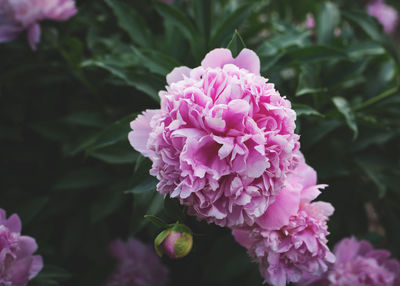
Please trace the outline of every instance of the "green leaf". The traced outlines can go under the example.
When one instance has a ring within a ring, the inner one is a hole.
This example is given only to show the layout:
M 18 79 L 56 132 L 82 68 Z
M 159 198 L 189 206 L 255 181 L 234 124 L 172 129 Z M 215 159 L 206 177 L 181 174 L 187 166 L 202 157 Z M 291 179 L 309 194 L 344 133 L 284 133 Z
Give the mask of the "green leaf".
M 306 43 L 310 34 L 310 31 L 303 31 L 299 32 L 295 30 L 289 30 L 282 34 L 275 35 L 267 40 L 263 42 L 263 44 L 257 49 L 257 53 L 260 57 L 269 56 L 274 56 L 280 51 L 284 50 L 292 46 L 303 47 Z
M 151 40 L 151 33 L 142 17 L 139 13 L 135 11 L 133 7 L 127 4 L 117 0 L 104 0 L 110 7 L 112 9 L 118 20 L 118 25 L 124 30 L 128 33 L 132 41 L 138 45 L 148 47 L 152 45 Z
M 185 15 L 182 11 L 176 8 L 172 5 L 164 3 L 159 1 L 155 1 L 155 7 L 161 16 L 171 23 L 173 23 L 177 29 L 179 29 L 189 41 L 192 45 L 197 35 L 197 31 L 196 30 L 190 21 Z
M 211 0 L 194 0 L 193 3 L 194 10 L 196 23 L 198 30 L 203 34 L 206 39 L 208 39 L 210 35 L 211 11 Z
M 147 205 L 147 209 L 145 212 L 146 215 L 150 215 L 155 216 L 162 210 L 164 197 L 160 193 L 156 192 L 154 192 L 154 194 L 151 200 Z M 136 227 L 135 232 L 139 231 L 149 223 L 149 220 L 144 220 L 142 219 L 139 224 L 137 228 Z M 143 193 L 139 194 L 135 194 L 138 195 L 142 195 Z M 137 196 L 134 196 L 134 201 L 136 197 Z
M 331 2 L 323 2 L 319 7 L 317 15 L 317 21 L 316 30 L 317 40 L 319 44 L 330 44 L 334 36 L 334 30 L 338 25 L 340 21 L 340 12 L 335 4 Z
M 91 220 L 94 224 L 95 223 L 102 220 L 112 214 L 121 207 L 121 206 L 124 202 L 126 198 L 121 191 L 112 190 L 112 191 L 103 196 L 100 200 L 96 200 L 96 201 L 91 207 L 90 212 L 91 216 Z
M 134 47 L 131 47 L 137 57 L 140 61 L 141 65 L 147 68 L 154 73 L 164 76 L 170 72 L 171 72 L 173 68 L 183 65 L 177 61 L 173 58 L 170 57 L 164 53 L 149 49 L 138 49 Z
M 304 131 L 302 135 L 303 142 L 302 143 L 302 147 L 305 149 L 309 149 L 319 142 L 324 138 L 331 132 L 333 131 L 341 125 L 341 123 L 339 120 L 331 119 L 326 119 L 324 120 L 315 122 L 312 126 L 314 128 L 310 128 Z
M 296 91 L 296 96 L 300 96 L 306 94 L 311 94 L 326 91 L 326 89 L 320 87 L 317 80 L 319 75 L 318 69 L 319 68 L 314 65 L 302 65 L 300 74 L 299 78 L 299 82 Z
M 358 135 L 358 129 L 353 111 L 350 106 L 350 105 L 346 99 L 342 97 L 333 97 L 332 100 L 334 104 L 340 113 L 345 117 L 346 121 L 346 122 L 349 127 L 353 132 L 354 136 L 353 135 L 354 140 Z
M 318 111 L 307 105 L 303 104 L 298 104 L 294 103 L 293 102 L 292 107 L 295 111 L 297 115 L 297 116 L 306 115 L 313 115 L 322 116 L 322 114 L 318 112 Z
M 59 281 L 64 281 L 72 277 L 72 274 L 66 270 L 60 267 L 52 265 L 46 264 L 45 264 L 43 269 L 38 275 L 35 279 L 36 282 L 38 282 L 38 285 L 42 285 L 46 284 L 49 285 L 58 285 L 58 283 L 54 284 L 50 284 Z M 43 284 L 39 283 L 39 281 L 43 283 Z
M 228 37 L 234 33 L 235 29 L 238 29 L 240 26 L 247 18 L 250 14 L 252 10 L 253 4 L 244 4 L 238 8 L 232 13 L 226 13 L 226 15 L 213 26 L 216 27 L 212 30 L 210 43 L 211 47 L 220 47 Z
M 151 74 L 141 74 L 136 71 L 115 66 L 109 64 L 103 61 L 99 60 L 88 60 L 82 63 L 83 67 L 93 66 L 105 69 L 128 85 L 132 86 L 148 95 L 153 99 L 159 103 L 158 91 L 162 88 L 164 81 L 157 77 Z
M 152 177 L 148 177 L 137 185 L 135 186 L 131 189 L 125 192 L 128 193 L 141 193 L 150 191 L 155 190 L 157 185 L 158 181 L 156 178 Z
M 18 212 L 24 224 L 24 226 L 27 226 L 42 210 L 47 204 L 49 200 L 49 197 L 38 197 L 25 203 L 21 205 L 21 209 Z
M 63 117 L 62 121 L 71 125 L 85 126 L 90 127 L 102 127 L 107 123 L 99 112 L 85 111 L 78 111 L 68 114 L 67 116 Z
M 153 215 L 144 215 L 144 218 L 150 220 L 150 222 L 151 222 L 155 225 L 159 227 L 164 228 L 168 227 L 168 225 L 165 221 L 158 217 Z
M 171 219 L 172 220 L 180 221 L 184 221 L 185 216 L 184 207 L 182 207 L 177 199 L 174 199 L 166 197 L 164 201 L 164 211 L 167 217 Z
M 373 40 L 380 41 L 382 37 L 382 30 L 379 28 L 378 23 L 374 18 L 368 15 L 364 12 L 356 11 L 346 11 L 342 10 L 341 12 L 343 16 L 344 17 L 348 20 L 356 24 L 362 29 L 363 29 L 366 34 L 370 36 Z
M 109 164 L 131 164 L 135 162 L 138 156 L 138 153 L 134 151 L 127 141 L 121 141 L 106 147 L 97 149 L 89 154 L 88 155 Z
M 89 155 L 95 151 L 109 146 L 117 143 L 123 140 L 128 141 L 128 134 L 131 130 L 129 123 L 136 118 L 137 114 L 131 114 L 117 121 L 110 125 L 106 128 L 100 133 L 98 135 L 96 139 L 92 145 L 86 149 L 86 154 Z
M 82 168 L 70 172 L 65 175 L 60 179 L 57 182 L 54 186 L 54 189 L 59 190 L 67 190 L 88 188 L 103 185 L 108 182 L 109 182 L 109 178 L 107 172 L 101 169 L 86 168 Z
M 287 53 L 294 61 L 302 64 L 307 63 L 319 62 L 329 60 L 338 60 L 347 59 L 347 54 L 340 50 L 326 46 L 307 46 L 309 47 L 300 48 L 292 50 Z
M 375 42 L 360 42 L 351 45 L 345 48 L 346 53 L 352 58 L 356 58 L 368 56 L 374 56 L 381 55 L 385 53 L 385 49 L 379 44 Z
M 367 156 L 357 158 L 355 159 L 355 163 L 360 167 L 369 178 L 376 186 L 378 189 L 378 193 L 380 198 L 384 197 L 387 187 L 386 189 L 385 181 L 382 175 L 382 170 L 381 166 L 382 164 L 381 159 L 378 158 L 374 155 L 365 155 Z

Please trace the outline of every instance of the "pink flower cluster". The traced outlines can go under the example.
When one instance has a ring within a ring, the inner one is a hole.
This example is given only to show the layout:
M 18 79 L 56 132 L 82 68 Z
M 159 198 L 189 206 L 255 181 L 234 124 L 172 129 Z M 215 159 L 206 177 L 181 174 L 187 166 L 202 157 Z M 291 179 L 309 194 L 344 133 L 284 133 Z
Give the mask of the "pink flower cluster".
M 384 0 L 374 0 L 368 4 L 367 7 L 367 13 L 374 17 L 381 23 L 384 28 L 384 30 L 387 34 L 391 34 L 396 31 L 395 30 L 396 27 L 398 23 L 399 17 L 398 13 L 395 8 L 392 7 L 387 5 Z
M 280 96 L 272 84 L 260 75 L 260 61 L 253 51 L 245 49 L 234 59 L 228 49 L 216 49 L 207 54 L 200 67 L 193 69 L 182 67 L 174 69 L 167 77 L 168 87 L 160 92 L 161 106 L 160 110 L 147 110 L 130 124 L 133 130 L 129 135 L 131 145 L 154 163 L 150 172 L 160 180 L 157 188 L 160 193 L 176 198 L 187 207 L 190 214 L 222 226 L 231 227 L 238 242 L 247 248 L 250 256 L 259 263 L 261 273 L 267 282 L 277 286 L 286 285 L 286 282 L 298 282 L 307 273 L 311 275 L 322 274 L 335 259 L 327 246 L 327 221 L 334 209 L 329 203 L 313 202 L 325 185 L 316 185 L 316 172 L 308 166 L 299 150 L 299 136 L 294 133 L 296 115 L 288 100 Z
M 111 256 L 117 260 L 117 265 L 115 270 L 106 283 L 105 286 L 162 286 L 166 285 L 167 281 L 168 271 L 166 267 L 161 264 L 160 260 L 153 249 L 152 245 L 147 245 L 135 239 L 131 238 L 126 242 L 119 240 L 112 242 L 110 246 L 110 250 Z
M 41 271 L 43 265 L 42 256 L 32 254 L 37 250 L 37 245 L 35 241 L 32 237 L 21 235 L 21 222 L 18 216 L 14 214 L 7 218 L 6 213 L 3 209 L 0 209 L 0 285 L 20 286 L 24 286 Z
M 326 185 L 316 185 L 316 172 L 302 160 L 296 169 L 288 176 L 283 189 L 255 226 L 248 228 L 237 228 L 233 230 L 234 237 L 241 245 L 247 248 L 249 254 L 259 265 L 260 271 L 266 282 L 276 286 L 283 286 L 290 282 L 299 282 L 305 274 L 312 275 L 322 275 L 328 268 L 330 263 L 335 262 L 335 257 L 329 250 L 327 246 L 327 220 L 334 210 L 330 204 L 325 202 L 312 202 L 320 193 L 319 189 Z
M 302 282 L 297 285 L 301 286 L 387 286 L 396 286 L 400 285 L 400 263 L 394 259 L 390 259 L 390 253 L 385 250 L 375 250 L 368 241 L 357 241 L 354 237 L 344 239 L 335 246 L 334 252 L 336 256 L 336 260 L 335 264 L 331 265 L 326 273 L 319 277 L 307 276 Z
M 134 148 L 153 161 L 151 173 L 160 180 L 157 188 L 159 192 L 179 199 L 181 203 L 187 206 L 190 214 L 222 226 L 253 225 L 257 219 L 261 217 L 279 193 L 289 172 L 296 167 L 298 159 L 296 153 L 299 147 L 299 136 L 294 133 L 296 115 L 289 101 L 279 95 L 272 84 L 259 75 L 260 65 L 259 59 L 253 51 L 245 49 L 234 59 L 228 49 L 216 49 L 207 54 L 200 67 L 191 70 L 186 67 L 175 68 L 167 77 L 168 87 L 159 93 L 161 100 L 161 109 L 146 111 L 131 123 L 132 131 L 129 135 L 129 140 Z
M 22 31 L 27 30 L 28 41 L 32 49 L 36 50 L 36 45 L 40 40 L 40 34 L 41 32 L 39 22 L 46 19 L 58 21 L 66 20 L 75 14 L 77 11 L 74 0 L 0 0 L 0 42 L 8 42 L 14 40 Z

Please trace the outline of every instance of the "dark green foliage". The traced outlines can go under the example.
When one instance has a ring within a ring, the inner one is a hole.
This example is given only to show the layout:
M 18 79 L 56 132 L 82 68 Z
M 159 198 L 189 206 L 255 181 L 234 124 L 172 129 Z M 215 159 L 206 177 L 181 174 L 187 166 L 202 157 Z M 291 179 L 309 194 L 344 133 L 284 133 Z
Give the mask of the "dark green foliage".
M 317 170 L 320 182 L 331 185 L 320 198 L 334 204 L 336 211 L 330 222 L 331 245 L 343 237 L 353 235 L 371 240 L 376 246 L 387 248 L 399 258 L 400 220 L 400 55 L 398 43 L 384 33 L 377 21 L 364 13 L 363 3 L 354 1 L 242 1 L 176 0 L 173 6 L 157 1 L 78 1 L 79 13 L 67 23 L 44 23 L 43 37 L 37 52 L 30 51 L 23 36 L 13 43 L 0 45 L 0 129 L 1 206 L 10 213 L 17 212 L 23 221 L 23 233 L 36 237 L 46 265 L 43 271 L 30 285 L 50 286 L 63 285 L 89 286 L 102 285 L 114 265 L 107 253 L 107 246 L 112 239 L 134 236 L 151 244 L 161 229 L 151 223 L 154 217 L 144 218 L 145 214 L 159 217 L 168 223 L 180 222 L 190 227 L 194 238 L 194 250 L 182 260 L 173 261 L 163 258 L 170 269 L 170 285 L 262 285 L 257 267 L 247 256 L 244 249 L 234 242 L 228 230 L 187 217 L 183 208 L 173 199 L 165 199 L 155 191 L 157 181 L 148 174 L 150 163 L 131 148 L 127 139 L 130 121 L 144 109 L 158 107 L 158 91 L 164 89 L 166 73 L 178 65 L 198 66 L 204 55 L 211 49 L 229 45 L 236 54 L 242 46 L 237 30 L 248 48 L 254 49 L 261 58 L 261 73 L 275 84 L 280 93 L 290 99 L 298 115 L 297 131 L 301 136 L 302 150 L 309 164 Z M 372 233 L 365 207 L 367 201 L 374 206 L 384 232 Z M 307 12 L 313 13 L 318 24 L 315 30 L 306 30 L 303 24 Z M 342 34 L 334 35 L 335 28 L 340 28 Z M 390 4 L 400 8 L 395 0 Z

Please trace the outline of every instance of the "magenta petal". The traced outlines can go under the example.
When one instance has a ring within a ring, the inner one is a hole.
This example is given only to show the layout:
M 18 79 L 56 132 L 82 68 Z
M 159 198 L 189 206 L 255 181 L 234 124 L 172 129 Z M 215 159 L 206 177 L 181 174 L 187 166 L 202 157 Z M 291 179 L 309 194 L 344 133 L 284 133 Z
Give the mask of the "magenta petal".
M 290 217 L 298 212 L 300 200 L 300 192 L 297 190 L 290 190 L 286 188 L 279 193 L 274 202 L 270 205 L 265 213 L 259 218 L 257 220 L 258 225 L 265 229 L 272 230 L 276 230 L 288 224 Z
M 5 224 L 5 226 L 9 228 L 10 231 L 20 233 L 22 228 L 21 221 L 18 215 L 16 214 L 14 214 L 10 216 Z
M 26 286 L 29 279 L 30 273 L 30 269 L 33 261 L 33 257 L 25 257 L 27 258 L 20 259 L 14 262 L 12 266 L 12 284 L 10 285 L 17 286 Z
M 161 110 L 146 110 L 143 114 L 139 115 L 134 121 L 132 121 L 130 125 L 133 131 L 129 132 L 128 138 L 132 147 L 142 154 L 147 157 L 151 156 L 153 152 L 147 148 L 147 142 L 152 129 L 150 125 L 150 122 L 154 115 L 158 114 Z
M 166 80 L 169 85 L 173 83 L 177 82 L 184 79 L 184 76 L 188 77 L 190 74 L 191 69 L 185 66 L 180 66 L 182 67 L 177 67 L 172 70 L 166 77 Z
M 235 229 L 233 231 L 232 229 L 232 234 L 237 242 L 242 246 L 246 248 L 248 248 L 252 245 L 253 241 L 249 236 L 249 232 L 245 230 Z
M 28 30 L 28 41 L 31 48 L 31 49 L 35 51 L 36 49 L 36 44 L 40 41 L 40 37 L 41 33 L 40 26 L 38 23 L 35 23 L 29 27 Z
M 344 239 L 335 246 L 334 252 L 336 256 L 336 259 L 337 263 L 345 263 L 352 260 L 357 254 L 359 249 L 359 244 L 357 240 L 353 237 L 346 239 Z
M 328 186 L 326 185 L 316 185 L 303 189 L 301 192 L 301 201 L 304 202 L 310 202 L 317 198 L 321 193 L 322 192 L 318 189 L 322 189 Z
M 31 279 L 33 278 L 42 270 L 43 266 L 43 261 L 42 256 L 38 255 L 34 255 L 36 256 L 33 256 L 33 259 L 29 273 L 29 279 Z
M 36 241 L 32 237 L 26 236 L 21 236 L 19 242 L 19 249 L 17 253 L 18 258 L 19 257 L 22 257 L 31 255 L 36 251 L 38 247 Z
M 240 68 L 242 68 L 246 69 L 251 72 L 258 75 L 260 74 L 260 62 L 259 58 L 255 52 L 251 50 L 247 49 L 243 49 L 235 59 L 234 64 Z

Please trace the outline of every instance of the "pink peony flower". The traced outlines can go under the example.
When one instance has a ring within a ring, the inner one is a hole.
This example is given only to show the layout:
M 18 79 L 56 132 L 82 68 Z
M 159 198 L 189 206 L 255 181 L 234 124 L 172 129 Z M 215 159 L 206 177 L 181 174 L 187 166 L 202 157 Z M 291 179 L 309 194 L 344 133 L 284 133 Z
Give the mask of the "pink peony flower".
M 133 285 L 138 286 L 162 286 L 166 285 L 168 272 L 167 268 L 162 265 L 158 257 L 154 251 L 152 245 L 147 245 L 135 239 L 131 238 L 126 242 L 119 240 L 112 242 L 110 246 L 110 250 L 111 256 L 118 260 L 116 268 L 104 286 L 129 286 Z
M 237 58 L 232 58 L 231 52 L 226 49 L 216 49 L 207 54 L 200 67 L 193 69 L 182 67 L 174 69 L 167 77 L 168 87 L 159 93 L 161 100 L 161 109 L 146 111 L 131 123 L 132 131 L 129 135 L 130 142 L 135 149 L 151 159 L 153 163 L 150 173 L 160 180 L 157 188 L 159 192 L 179 199 L 181 203 L 187 206 L 190 214 L 222 226 L 251 225 L 264 213 L 281 189 L 288 172 L 296 166 L 297 160 L 295 153 L 299 148 L 298 135 L 294 134 L 296 113 L 291 109 L 291 103 L 279 95 L 272 84 L 259 75 L 260 67 L 259 59 L 253 51 L 244 48 Z
M 386 3 L 382 0 L 375 0 L 367 5 L 367 13 L 374 17 L 381 23 L 384 28 L 384 31 L 388 34 L 390 34 L 394 32 L 398 22 L 398 12 L 393 7 L 386 5 Z
M 36 45 L 40 40 L 40 31 L 41 33 L 39 22 L 46 19 L 58 21 L 66 20 L 72 16 L 77 12 L 74 0 L 0 0 L 0 42 L 8 42 L 14 40 L 23 30 L 27 30 L 28 41 L 32 49 L 36 50 Z
M 305 25 L 307 29 L 314 29 L 315 27 L 315 21 L 314 17 L 311 13 L 307 13 L 306 18 Z
M 266 282 L 274 286 L 283 286 L 290 282 L 298 282 L 306 272 L 315 275 L 319 275 L 327 271 L 329 263 L 333 263 L 336 259 L 327 246 L 327 221 L 334 209 L 329 203 L 321 202 L 310 202 L 320 194 L 319 188 L 325 187 L 325 185 L 316 185 L 316 172 L 302 160 L 299 165 L 287 179 L 284 189 L 280 192 L 275 201 L 253 227 L 245 228 L 234 228 L 233 233 L 236 240 L 247 249 L 249 254 L 259 265 L 260 271 Z
M 400 263 L 394 259 L 389 259 L 390 252 L 383 250 L 374 250 L 370 243 L 364 240 L 358 241 L 353 237 L 351 238 L 346 238 L 339 242 L 335 247 L 334 252 L 336 256 L 336 261 L 334 265 L 331 265 L 329 271 L 320 277 L 310 276 L 297 285 L 304 286 L 393 286 L 400 285 Z
M 21 222 L 18 215 L 14 214 L 7 218 L 6 213 L 3 209 L 0 209 L 0 285 L 5 286 L 24 286 L 41 271 L 43 265 L 42 256 L 32 254 L 37 250 L 37 245 L 35 241 L 32 237 L 21 235 Z

